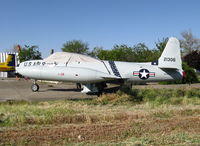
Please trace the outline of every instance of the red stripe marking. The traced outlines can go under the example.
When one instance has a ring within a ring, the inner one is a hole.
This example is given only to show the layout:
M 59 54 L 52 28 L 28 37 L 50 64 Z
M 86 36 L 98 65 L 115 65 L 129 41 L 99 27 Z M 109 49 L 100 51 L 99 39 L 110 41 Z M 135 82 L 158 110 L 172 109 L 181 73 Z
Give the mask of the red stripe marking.
M 154 77 L 155 77 L 155 73 L 149 73 L 149 76 Z
M 155 75 L 155 73 L 149 73 L 149 75 Z

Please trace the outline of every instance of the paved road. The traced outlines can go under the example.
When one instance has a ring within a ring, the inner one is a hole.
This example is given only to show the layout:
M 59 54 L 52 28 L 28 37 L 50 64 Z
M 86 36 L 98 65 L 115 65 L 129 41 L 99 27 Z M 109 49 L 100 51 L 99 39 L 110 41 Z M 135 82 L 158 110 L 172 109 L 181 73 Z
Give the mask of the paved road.
M 65 99 L 74 99 L 93 98 L 97 98 L 97 96 L 85 95 L 87 94 L 80 93 L 80 90 L 77 90 L 75 84 L 69 83 L 56 84 L 46 83 L 41 83 L 39 82 L 40 87 L 40 91 L 38 92 L 32 92 L 30 86 L 31 88 L 32 83 L 29 79 L 29 81 L 22 79 L 18 81 L 15 79 L 3 79 L 5 80 L 0 79 L 0 101 L 13 100 L 21 100 L 40 101 L 52 100 Z M 146 85 L 135 85 L 132 87 L 137 88 L 186 88 L 191 88 L 189 87 L 196 88 L 200 88 L 200 84 L 196 84 L 188 85 L 189 84 L 183 85 L 160 85 L 153 83 Z
M 38 92 L 32 92 L 31 89 L 32 82 L 30 80 L 28 81 L 22 79 L 18 81 L 14 79 L 3 79 L 5 80 L 0 80 L 0 101 L 13 100 L 21 100 L 40 101 L 52 100 L 63 99 L 73 99 L 89 98 L 93 98 L 97 96 L 91 96 L 81 93 L 80 94 L 80 90 L 77 90 L 75 84 L 69 83 L 58 84 L 44 83 L 38 83 L 40 86 L 40 91 Z

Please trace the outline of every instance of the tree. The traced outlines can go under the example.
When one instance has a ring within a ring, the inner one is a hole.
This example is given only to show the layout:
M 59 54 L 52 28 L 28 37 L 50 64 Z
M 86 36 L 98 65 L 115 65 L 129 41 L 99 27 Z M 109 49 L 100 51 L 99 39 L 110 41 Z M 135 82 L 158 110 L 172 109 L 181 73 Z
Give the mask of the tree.
M 132 48 L 125 45 L 116 45 L 110 50 L 105 50 L 102 48 L 97 47 L 93 49 L 91 53 L 88 55 L 92 55 L 94 57 L 98 58 L 102 60 L 124 61 L 130 61 L 128 62 L 132 61 L 132 54 L 133 56 Z
M 160 55 L 159 56 L 159 51 L 155 49 L 150 50 L 144 43 L 140 43 L 136 45 L 133 47 L 134 56 L 134 60 L 132 61 L 137 62 L 148 62 L 157 60 Z
M 194 68 L 198 70 L 200 70 L 200 52 L 198 50 L 194 50 L 196 51 L 193 51 L 185 56 L 184 55 L 183 59 L 189 66 Z
M 186 54 L 190 53 L 194 50 L 199 50 L 200 48 L 200 39 L 195 37 L 192 33 L 191 31 L 185 31 L 181 33 L 181 34 L 183 38 L 184 39 L 180 40 L 181 48 L 185 49 L 184 50 L 185 55 Z
M 111 51 L 110 54 L 111 52 L 112 58 L 109 60 L 123 61 L 132 62 L 134 57 L 133 54 L 134 56 L 133 49 L 131 47 L 127 47 L 129 46 L 122 44 L 124 45 L 115 45 Z
M 146 62 L 153 61 L 158 59 L 160 55 L 159 50 L 155 49 L 151 50 L 143 43 L 140 43 L 132 47 L 130 47 L 126 45 L 116 45 L 110 50 L 104 50 L 101 48 L 94 48 L 92 52 L 91 53 L 92 56 L 103 60 L 112 60 L 119 61 L 136 62 Z
M 163 38 L 161 42 L 159 39 L 157 43 L 154 44 L 156 44 L 156 48 L 160 51 L 160 56 L 166 46 L 167 42 L 168 42 L 168 38 Z
M 71 41 L 67 41 L 64 45 L 63 43 L 63 48 L 61 48 L 63 52 L 71 52 L 83 54 L 87 54 L 89 49 L 88 46 L 88 44 L 83 42 L 80 40 L 73 40 Z
M 39 52 L 38 47 L 39 46 L 28 46 L 26 45 L 22 48 L 21 49 L 19 53 L 19 58 L 20 62 L 27 61 L 27 60 L 31 60 L 42 59 L 41 54 L 41 52 Z
M 100 60 L 99 56 L 98 56 L 103 49 L 102 47 L 97 47 L 93 48 L 94 49 L 90 52 L 88 52 L 88 55 L 94 57 L 95 58 L 99 58 Z
M 19 49 L 20 45 L 14 45 L 13 48 L 9 49 L 6 49 L 5 52 L 9 52 L 16 53 L 18 52 L 18 47 Z

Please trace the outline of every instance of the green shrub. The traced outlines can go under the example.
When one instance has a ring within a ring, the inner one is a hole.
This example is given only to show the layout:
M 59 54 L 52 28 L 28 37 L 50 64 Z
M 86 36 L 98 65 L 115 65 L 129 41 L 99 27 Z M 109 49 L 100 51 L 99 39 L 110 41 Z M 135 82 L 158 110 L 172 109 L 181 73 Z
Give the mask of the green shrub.
M 198 82 L 198 78 L 196 73 L 195 73 L 194 69 L 188 66 L 187 63 L 183 62 L 182 65 L 184 72 L 185 70 L 186 76 L 187 77 L 183 78 L 182 83 L 194 83 Z

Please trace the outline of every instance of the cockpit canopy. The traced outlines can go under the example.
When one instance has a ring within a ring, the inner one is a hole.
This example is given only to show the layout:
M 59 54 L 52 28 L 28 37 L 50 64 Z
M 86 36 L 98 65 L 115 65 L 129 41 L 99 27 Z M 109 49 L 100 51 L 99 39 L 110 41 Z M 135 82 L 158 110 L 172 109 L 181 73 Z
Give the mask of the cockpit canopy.
M 61 63 L 65 63 L 80 62 L 100 62 L 100 60 L 93 58 L 89 56 L 75 53 L 63 52 L 57 52 L 44 59 L 45 62 L 47 63 L 51 63 L 55 62 L 59 64 Z

